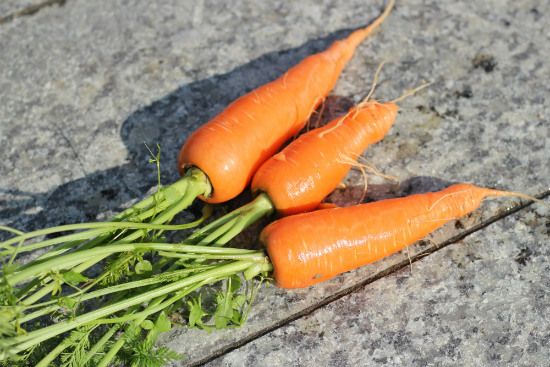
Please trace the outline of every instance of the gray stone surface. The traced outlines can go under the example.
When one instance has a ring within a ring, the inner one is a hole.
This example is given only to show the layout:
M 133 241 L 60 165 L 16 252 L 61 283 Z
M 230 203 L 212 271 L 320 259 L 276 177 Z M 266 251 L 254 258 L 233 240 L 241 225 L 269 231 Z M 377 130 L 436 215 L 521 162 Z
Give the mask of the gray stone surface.
M 0 27 L 0 223 L 27 229 L 100 218 L 148 192 L 155 183 L 155 169 L 148 164 L 143 142 L 162 144 L 163 181 L 176 180 L 175 155 L 187 135 L 239 95 L 271 79 L 303 57 L 322 48 L 336 38 L 376 17 L 382 3 L 319 1 L 282 2 L 96 1 L 74 0 L 61 7 L 47 7 L 32 16 L 18 18 Z M 387 61 L 375 96 L 388 100 L 428 79 L 434 83 L 429 89 L 401 103 L 402 112 L 388 137 L 365 154 L 369 163 L 400 179 L 400 185 L 371 178 L 369 199 L 400 195 L 441 187 L 453 181 L 467 181 L 535 194 L 550 188 L 550 152 L 548 62 L 550 58 L 548 23 L 550 4 L 545 1 L 503 1 L 472 2 L 399 0 L 397 8 L 380 32 L 360 47 L 333 92 L 344 101 L 359 100 L 368 92 L 375 67 L 383 60 Z M 181 329 L 165 337 L 164 342 L 188 355 L 187 363 L 194 363 L 301 313 L 407 260 L 407 252 L 307 290 L 287 292 L 272 287 L 261 291 L 249 323 L 243 329 L 207 334 L 201 331 Z M 410 248 L 411 257 L 503 212 L 518 200 L 503 199 L 484 205 L 480 211 L 435 233 L 428 242 Z M 358 198 L 360 175 L 352 173 L 347 181 L 350 187 L 333 195 L 334 200 L 347 204 Z M 422 281 L 445 274 L 449 268 L 433 266 Z M 400 311 L 379 303 L 377 310 L 390 319 Z M 506 245 L 524 245 L 523 236 L 501 237 Z M 548 241 L 548 233 L 533 228 L 533 241 Z M 441 293 L 448 303 L 462 302 L 455 292 Z M 547 261 L 533 263 L 533 272 L 544 272 Z M 479 278 L 479 287 L 490 287 L 491 278 Z M 499 237 L 487 235 L 483 242 L 493 246 Z M 333 305 L 314 313 L 332 315 Z M 414 307 L 402 297 L 398 307 Z M 544 343 L 544 337 L 536 335 L 529 342 Z M 537 313 L 527 313 L 535 323 L 541 319 Z M 513 278 L 514 268 L 499 269 Z M 349 298 L 369 296 L 361 291 Z M 488 343 L 491 336 L 477 336 Z
M 17 18 L 27 16 L 32 16 L 44 8 L 51 6 L 62 6 L 67 0 L 2 0 L 0 3 L 0 24 L 10 22 Z
M 540 206 L 506 218 L 480 231 L 401 270 L 248 344 L 208 364 L 209 367 L 225 366 L 420 366 L 546 366 L 550 357 L 550 259 L 548 210 Z
M 0 18 L 5 17 L 29 6 L 33 6 L 40 1 L 26 0 L 3 0 L 0 4 Z

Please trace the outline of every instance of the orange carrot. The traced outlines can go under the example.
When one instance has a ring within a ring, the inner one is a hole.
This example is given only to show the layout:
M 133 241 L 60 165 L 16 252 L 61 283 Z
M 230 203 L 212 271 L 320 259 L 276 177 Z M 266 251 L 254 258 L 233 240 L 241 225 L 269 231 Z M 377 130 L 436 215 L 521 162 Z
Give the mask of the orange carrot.
M 477 209 L 485 198 L 496 196 L 513 196 L 526 197 L 525 195 L 477 187 L 470 184 L 456 184 L 438 192 L 413 195 L 408 197 L 385 200 L 351 207 L 320 210 L 283 218 L 268 225 L 262 232 L 260 237 L 267 250 L 274 269 L 274 278 L 278 286 L 285 288 L 296 288 L 307 287 L 331 278 L 339 274 L 373 262 L 399 251 L 450 221 L 465 215 Z
M 188 239 L 201 244 L 223 245 L 259 218 L 275 211 L 285 215 L 308 211 L 318 208 L 325 197 L 335 189 L 367 146 L 382 139 L 395 121 L 398 108 L 393 102 L 383 103 L 368 101 L 359 104 L 342 117 L 334 120 L 325 126 L 315 129 L 301 135 L 279 153 L 268 160 L 259 168 L 253 178 L 252 189 L 256 195 L 253 201 L 227 214 L 193 233 Z
M 203 198 L 206 202 L 217 203 L 226 201 L 238 195 L 247 185 L 258 167 L 268 158 L 272 156 L 283 143 L 298 132 L 304 125 L 310 115 L 334 87 L 338 77 L 360 43 L 380 25 L 391 11 L 395 0 L 390 0 L 384 12 L 369 26 L 352 32 L 347 38 L 335 42 L 326 50 L 306 58 L 277 79 L 239 98 L 218 115 L 193 133 L 182 148 L 177 162 L 181 173 L 189 167 L 197 167 L 207 175 L 213 189 L 209 197 Z
M 252 190 L 257 193 L 265 192 L 272 202 L 277 211 L 285 215 L 308 211 L 317 208 L 323 199 L 341 182 L 357 159 L 368 146 L 381 140 L 386 134 L 394 122 L 398 111 L 398 106 L 392 102 L 380 103 L 372 101 L 353 108 L 344 116 L 334 120 L 323 127 L 305 133 L 267 161 L 260 167 L 254 176 L 252 183 Z

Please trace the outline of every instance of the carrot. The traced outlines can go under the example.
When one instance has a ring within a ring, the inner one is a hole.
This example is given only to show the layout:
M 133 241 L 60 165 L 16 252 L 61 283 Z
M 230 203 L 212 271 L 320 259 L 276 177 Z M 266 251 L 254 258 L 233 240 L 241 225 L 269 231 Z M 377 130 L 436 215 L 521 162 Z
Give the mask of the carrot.
M 233 198 L 242 192 L 259 166 L 276 152 L 284 142 L 301 130 L 312 113 L 334 87 L 338 77 L 360 43 L 378 27 L 389 14 L 394 4 L 394 0 L 390 0 L 383 13 L 370 25 L 352 32 L 347 38 L 336 41 L 326 50 L 308 57 L 290 69 L 279 78 L 252 91 L 236 100 L 223 111 L 192 134 L 181 149 L 178 160 L 179 170 L 183 173 L 190 167 L 197 167 L 207 175 L 212 188 L 210 195 L 202 195 L 202 199 L 210 203 L 220 203 Z
M 373 262 L 399 251 L 450 221 L 465 215 L 477 209 L 486 197 L 515 196 L 531 198 L 521 194 L 478 187 L 470 184 L 455 184 L 441 191 L 410 196 L 343 208 L 326 209 L 283 218 L 268 225 L 260 235 L 261 242 L 265 245 L 274 269 L 274 278 L 278 286 L 284 288 L 302 288 L 327 280 L 339 274 Z
M 197 243 L 206 244 L 223 245 L 259 218 L 275 211 L 285 215 L 312 210 L 319 207 L 322 201 L 342 180 L 360 155 L 369 145 L 382 139 L 394 123 L 398 108 L 393 102 L 383 103 L 369 101 L 361 103 L 352 109 L 344 116 L 336 119 L 324 126 L 310 131 L 301 135 L 280 152 L 269 159 L 259 168 L 252 180 L 252 190 L 257 196 L 253 201 L 234 211 L 229 213 L 206 226 L 195 231 L 188 240 Z
M 10 272 L 4 274 L 4 285 L 0 290 L 0 295 L 13 301 L 6 305 L 1 339 L 0 362 L 26 354 L 39 344 L 48 342 L 57 344 L 59 335 L 67 335 L 56 348 L 49 344 L 37 366 L 49 366 L 65 349 L 76 350 L 81 339 L 87 338 L 97 325 L 114 325 L 108 329 L 97 328 L 97 343 L 92 347 L 105 357 L 97 365 L 107 366 L 128 337 L 135 342 L 144 339 L 148 342 L 155 341 L 159 333 L 170 329 L 168 313 L 181 308 L 178 303 L 205 285 L 225 280 L 225 290 L 217 295 L 213 325 L 204 320 L 208 313 L 202 309 L 200 295 L 188 301 L 190 324 L 207 329 L 241 325 L 244 321 L 254 297 L 253 292 L 243 298 L 235 293 L 240 283 L 237 275 L 242 274 L 248 279 L 271 272 L 278 286 L 285 288 L 306 287 L 330 278 L 338 274 L 377 260 L 398 251 L 451 220 L 464 215 L 479 207 L 483 199 L 494 196 L 517 196 L 533 199 L 525 195 L 482 188 L 467 184 L 458 184 L 441 191 L 344 208 L 326 209 L 284 218 L 269 225 L 262 232 L 260 238 L 267 251 L 165 243 L 118 243 L 62 255 L 55 259 L 33 261 L 26 265 L 13 267 Z M 14 297 L 27 287 L 24 282 L 42 279 L 56 271 L 85 261 L 100 253 L 115 253 L 128 254 L 142 260 L 136 266 L 124 270 L 131 275 L 121 284 L 111 284 L 86 292 L 90 280 L 85 276 L 69 272 L 59 273 L 70 278 L 72 288 L 66 290 L 60 298 L 54 294 L 49 301 L 31 305 Z M 112 346 L 106 342 L 121 330 L 133 332 L 118 336 L 118 341 Z M 147 254 L 156 254 L 160 257 L 153 266 L 143 257 Z M 143 267 L 148 263 L 153 274 L 143 276 Z M 55 321 L 45 326 L 36 322 L 38 318 Z M 142 336 L 142 329 L 150 330 L 147 336 Z M 153 355 L 157 350 L 148 348 L 147 353 Z M 156 323 L 150 319 L 158 313 Z M 108 353 L 100 353 L 108 347 Z M 85 303 L 91 306 L 80 307 Z
M 301 135 L 280 152 L 269 159 L 258 169 L 252 180 L 252 191 L 257 195 L 253 201 L 231 212 L 202 228 L 195 231 L 187 240 L 191 243 L 212 244 L 220 246 L 225 244 L 248 226 L 258 219 L 275 211 L 283 215 L 299 213 L 319 208 L 323 199 L 335 189 L 353 165 L 359 165 L 356 161 L 368 146 L 381 140 L 392 126 L 397 115 L 398 107 L 395 103 L 413 94 L 429 85 L 425 84 L 407 92 L 395 100 L 384 103 L 369 100 L 375 88 L 377 78 L 383 64 L 376 71 L 372 88 L 366 98 L 342 117 L 336 119 L 324 126 L 310 131 Z
M 152 225 L 143 230 L 135 228 L 131 230 L 113 230 L 113 225 L 106 225 L 95 229 L 93 223 L 80 228 L 89 230 L 80 233 L 63 236 L 29 245 L 23 245 L 11 254 L 11 262 L 17 254 L 53 245 L 58 245 L 55 249 L 43 254 L 43 258 L 57 256 L 77 247 L 90 248 L 116 240 L 127 243 L 143 238 L 157 226 L 166 224 L 177 214 L 188 207 L 198 197 L 213 203 L 223 202 L 236 196 L 243 190 L 260 164 L 273 154 L 287 140 L 301 129 L 314 109 L 321 103 L 334 86 L 339 75 L 359 44 L 381 24 L 391 11 L 395 0 L 390 0 L 383 13 L 369 26 L 352 32 L 347 38 L 335 42 L 326 50 L 307 58 L 289 70 L 281 77 L 239 98 L 217 116 L 193 133 L 181 149 L 179 157 L 179 167 L 185 176 L 168 187 L 161 187 L 159 181 L 159 191 L 114 217 L 112 221 L 137 222 L 151 221 Z M 42 288 L 29 296 L 27 302 L 35 302 L 56 287 L 52 279 L 45 279 Z M 0 245 L 9 246 L 42 234 L 44 230 L 29 234 L 19 235 Z M 269 211 L 264 204 L 259 207 L 239 224 L 247 225 L 258 217 Z M 105 258 L 100 256 L 79 267 L 80 272 Z M 152 161 L 160 168 L 159 155 L 153 155 Z M 61 227 L 47 229 L 50 233 L 62 231 Z M 31 291 L 39 287 L 32 286 Z
M 399 107 L 393 103 L 368 102 L 367 104 L 353 108 L 343 117 L 334 120 L 323 127 L 311 131 L 302 135 L 290 144 L 282 151 L 265 162 L 255 174 L 252 183 L 252 190 L 256 193 L 263 192 L 267 194 L 274 206 L 281 214 L 288 215 L 315 209 L 328 194 L 341 182 L 357 159 L 368 146 L 381 140 L 386 134 L 394 123 Z

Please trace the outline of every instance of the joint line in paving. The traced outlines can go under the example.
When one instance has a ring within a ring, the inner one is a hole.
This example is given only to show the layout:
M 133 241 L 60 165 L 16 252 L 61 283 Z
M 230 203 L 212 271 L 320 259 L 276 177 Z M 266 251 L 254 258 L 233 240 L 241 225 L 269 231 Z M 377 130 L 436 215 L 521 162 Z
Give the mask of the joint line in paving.
M 39 3 L 30 5 L 21 9 L 15 11 L 4 16 L 0 16 L 0 25 L 10 22 L 17 18 L 27 16 L 31 16 L 35 14 L 44 8 L 55 5 L 61 6 L 65 5 L 67 0 L 46 0 Z

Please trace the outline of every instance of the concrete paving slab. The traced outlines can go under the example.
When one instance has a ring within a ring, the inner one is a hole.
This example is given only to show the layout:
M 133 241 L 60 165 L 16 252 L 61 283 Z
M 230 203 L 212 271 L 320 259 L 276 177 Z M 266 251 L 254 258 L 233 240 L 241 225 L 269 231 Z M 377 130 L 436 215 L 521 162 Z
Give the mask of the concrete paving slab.
M 163 145 L 163 181 L 176 180 L 175 155 L 187 135 L 239 95 L 271 79 L 308 54 L 325 47 L 336 38 L 374 18 L 383 3 L 312 1 L 294 3 L 258 2 L 220 3 L 175 1 L 158 3 L 142 1 L 87 2 L 74 0 L 61 7 L 48 7 L 33 15 L 0 25 L 0 164 L 0 222 L 26 229 L 99 218 L 143 195 L 155 185 L 155 169 L 148 164 L 143 142 Z M 544 76 L 550 74 L 547 23 L 541 15 L 550 13 L 547 1 L 442 2 L 413 0 L 400 2 L 381 32 L 361 46 L 340 80 L 333 94 L 351 100 L 360 100 L 369 89 L 375 67 L 383 60 L 387 61 L 375 96 L 388 100 L 426 80 L 435 82 L 428 90 L 403 102 L 401 115 L 388 137 L 365 154 L 369 162 L 401 180 L 401 186 L 372 178 L 369 200 L 438 188 L 454 181 L 468 181 L 535 194 L 549 189 L 550 165 L 548 88 Z M 166 337 L 165 343 L 188 354 L 190 364 L 229 348 L 235 340 L 247 339 L 322 302 L 407 260 L 407 254 L 398 254 L 376 265 L 349 274 L 312 289 L 290 293 L 273 288 L 262 291 L 246 328 L 211 334 L 181 329 Z M 411 248 L 412 256 L 503 213 L 517 201 L 505 199 L 484 206 L 482 210 L 434 234 L 429 242 Z M 348 204 L 358 198 L 360 175 L 350 174 L 348 189 L 335 194 L 334 199 Z

